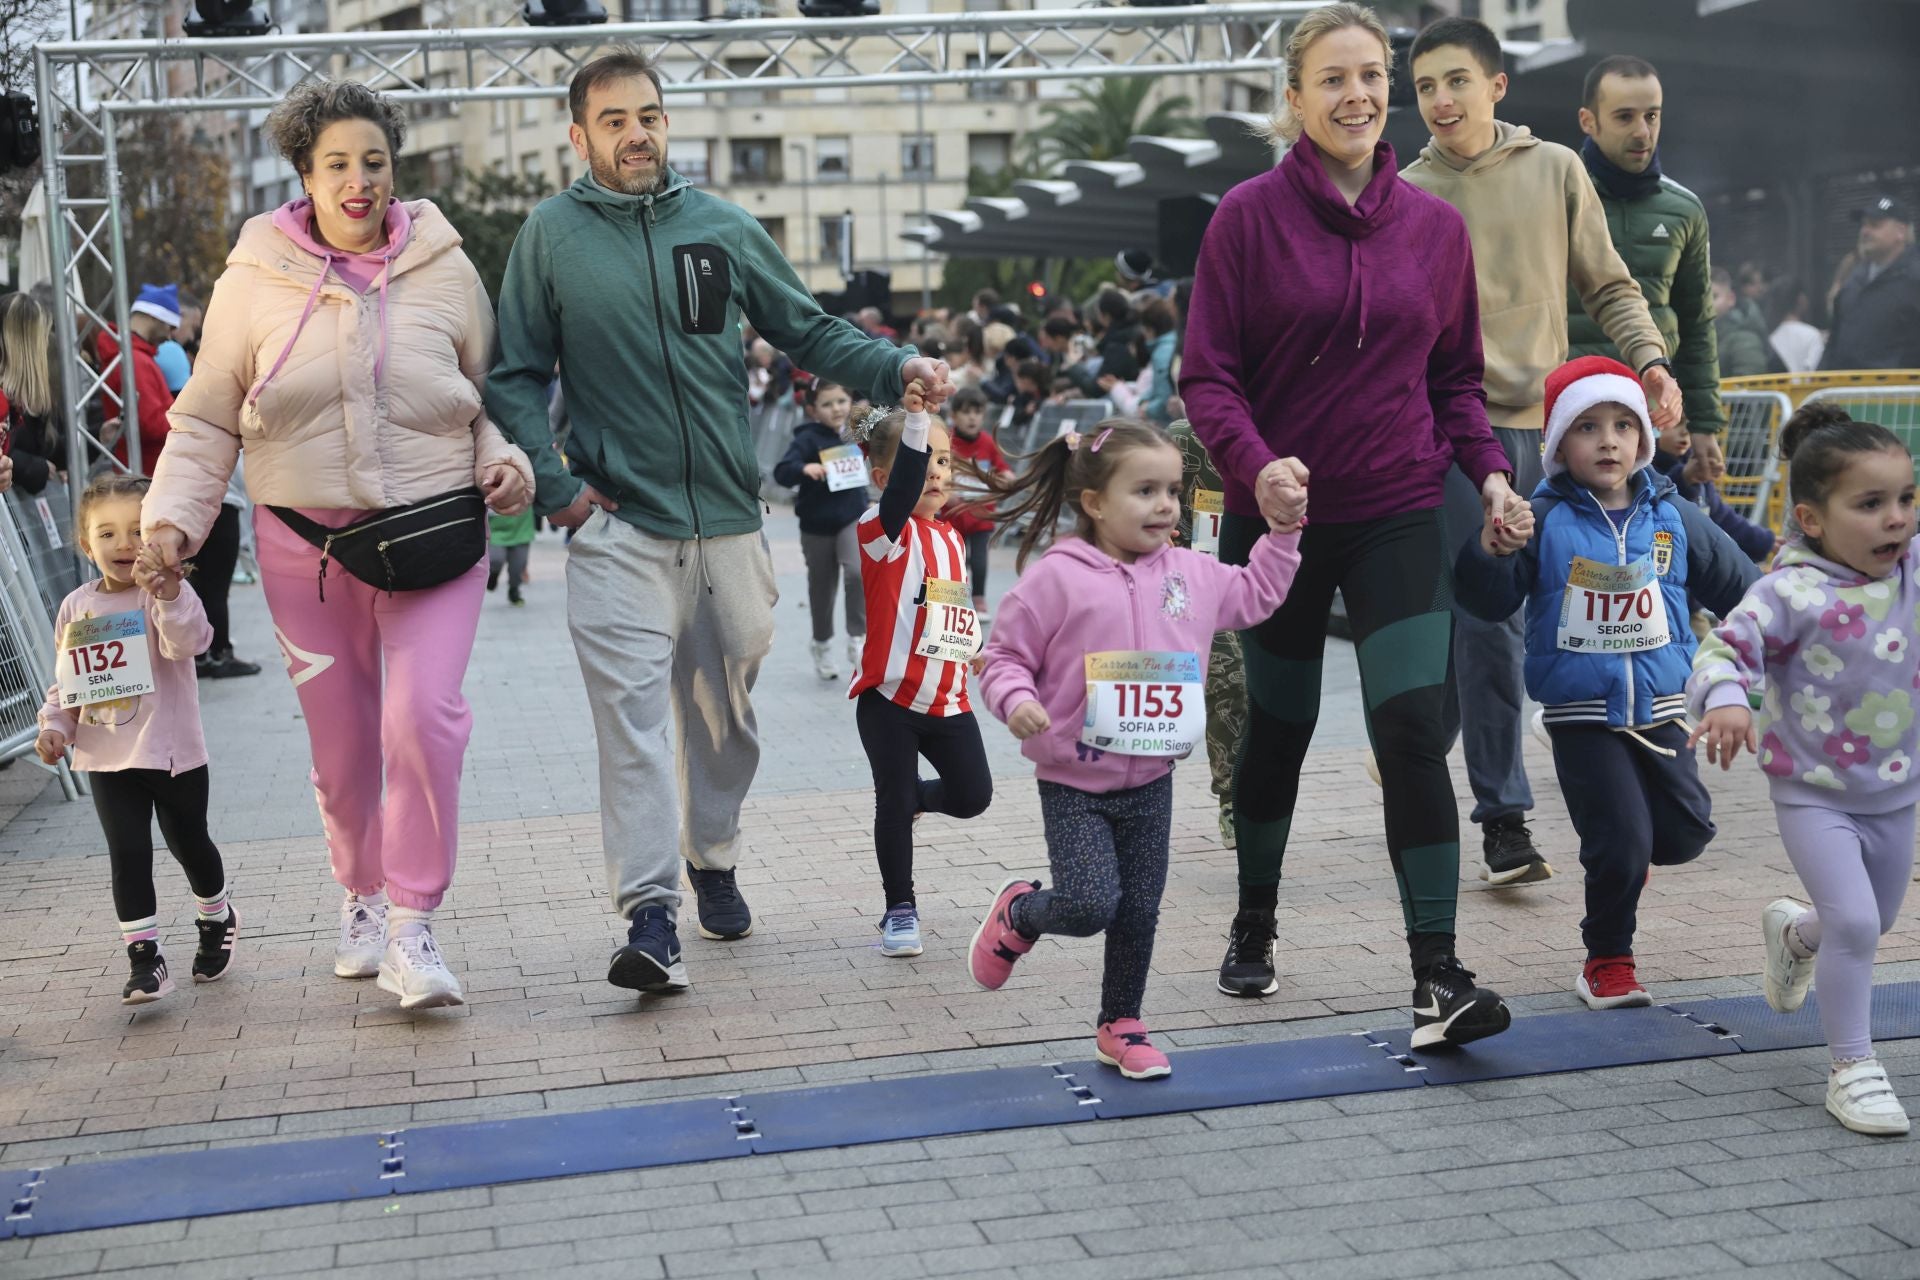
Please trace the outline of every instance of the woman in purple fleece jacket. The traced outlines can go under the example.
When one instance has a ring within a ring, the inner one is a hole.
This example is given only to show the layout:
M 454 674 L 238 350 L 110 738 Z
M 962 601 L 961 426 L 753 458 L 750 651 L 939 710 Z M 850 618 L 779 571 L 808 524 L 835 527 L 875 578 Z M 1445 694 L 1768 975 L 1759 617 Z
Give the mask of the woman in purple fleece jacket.
M 1276 129 L 1295 141 L 1277 168 L 1228 192 L 1208 228 L 1197 267 L 1180 386 L 1193 426 L 1218 467 L 1226 492 L 1220 558 L 1243 564 L 1263 529 L 1277 457 L 1294 454 L 1310 469 L 1314 516 L 1301 541 L 1301 570 L 1283 606 L 1242 635 L 1251 714 L 1241 750 L 1235 808 L 1241 896 L 1218 986 L 1229 995 L 1263 996 L 1278 990 L 1273 958 L 1278 881 L 1318 704 L 1326 622 L 1335 590 L 1343 595 L 1353 628 L 1385 799 L 1388 851 L 1401 892 L 1414 978 L 1415 1047 L 1464 1043 L 1506 1029 L 1507 1007 L 1460 965 L 1453 947 L 1460 839 L 1442 718 L 1450 644 L 1448 571 L 1440 515 L 1444 476 L 1455 462 L 1478 484 L 1495 527 L 1518 505 L 1485 411 L 1476 283 L 1467 228 L 1454 208 L 1398 178 L 1393 150 L 1382 141 L 1392 58 L 1386 31 L 1369 8 L 1335 3 L 1303 18 L 1288 44 L 1287 110 Z

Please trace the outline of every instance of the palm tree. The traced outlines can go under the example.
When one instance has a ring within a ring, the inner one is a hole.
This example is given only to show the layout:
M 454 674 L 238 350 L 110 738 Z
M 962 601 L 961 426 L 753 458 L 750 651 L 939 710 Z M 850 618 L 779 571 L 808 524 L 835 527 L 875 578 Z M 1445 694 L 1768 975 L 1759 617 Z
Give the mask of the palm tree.
M 1074 91 L 1075 104 L 1055 103 L 1041 108 L 1046 122 L 1027 136 L 1027 157 L 1029 166 L 1042 172 L 1063 160 L 1109 160 L 1125 158 L 1127 140 L 1134 136 L 1199 136 L 1202 123 L 1191 114 L 1192 100 L 1184 94 L 1166 97 L 1140 118 L 1155 81 L 1149 77 L 1101 79 L 1093 87 L 1077 86 Z

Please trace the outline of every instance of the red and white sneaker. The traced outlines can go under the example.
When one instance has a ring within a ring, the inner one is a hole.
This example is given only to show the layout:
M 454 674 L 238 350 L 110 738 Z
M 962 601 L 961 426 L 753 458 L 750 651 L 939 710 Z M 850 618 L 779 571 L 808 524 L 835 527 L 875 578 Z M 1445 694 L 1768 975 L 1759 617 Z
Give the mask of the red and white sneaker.
M 1118 1068 L 1124 1077 L 1138 1080 L 1164 1077 L 1171 1074 L 1171 1065 L 1166 1055 L 1152 1045 L 1143 1022 L 1139 1018 L 1115 1019 L 1097 1027 L 1096 1057 L 1102 1064 Z
M 971 976 L 983 988 L 996 991 L 1006 982 L 1017 959 L 1031 950 L 1035 942 L 1022 936 L 1011 922 L 1009 907 L 1015 898 L 1038 889 L 1040 883 L 1016 877 L 1005 882 L 998 891 L 991 907 L 976 932 L 971 943 L 968 962 Z
M 1597 1010 L 1625 1007 L 1642 1007 L 1652 1005 L 1651 996 L 1637 980 L 1633 955 L 1589 958 L 1576 985 L 1576 991 L 1589 1008 Z

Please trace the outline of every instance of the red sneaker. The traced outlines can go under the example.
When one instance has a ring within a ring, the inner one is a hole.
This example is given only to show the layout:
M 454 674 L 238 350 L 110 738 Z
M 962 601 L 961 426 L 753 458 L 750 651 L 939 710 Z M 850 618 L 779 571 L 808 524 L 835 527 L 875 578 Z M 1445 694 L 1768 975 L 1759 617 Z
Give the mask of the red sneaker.
M 1010 976 L 1014 962 L 1032 948 L 1034 941 L 1023 937 L 1011 923 L 1009 908 L 1014 898 L 1039 888 L 1038 882 L 1015 877 L 1003 884 L 972 940 L 969 955 L 969 973 L 979 985 L 990 990 L 1000 989 Z
M 1589 1008 L 1598 1010 L 1625 1007 L 1642 1007 L 1652 1005 L 1651 996 L 1637 980 L 1633 955 L 1608 956 L 1587 959 L 1575 989 Z
M 1144 1024 L 1138 1018 L 1116 1019 L 1097 1027 L 1096 1055 L 1101 1064 L 1117 1067 L 1124 1077 L 1137 1080 L 1158 1078 L 1170 1075 L 1171 1067 L 1168 1057 L 1151 1044 Z

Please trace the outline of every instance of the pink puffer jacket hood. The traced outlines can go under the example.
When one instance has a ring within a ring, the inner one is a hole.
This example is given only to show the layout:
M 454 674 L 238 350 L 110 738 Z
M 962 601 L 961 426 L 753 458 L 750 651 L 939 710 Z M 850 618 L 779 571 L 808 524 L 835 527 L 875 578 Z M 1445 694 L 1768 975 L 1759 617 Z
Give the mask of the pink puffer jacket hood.
M 429 200 L 406 204 L 407 238 L 384 272 L 380 289 L 361 294 L 327 270 L 327 263 L 263 214 L 248 220 L 209 301 L 195 372 L 169 412 L 171 432 L 143 510 L 146 531 L 168 524 L 181 530 L 195 550 L 216 517 L 238 454 L 245 448 L 247 493 L 255 503 L 308 508 L 380 510 L 476 483 L 495 464 L 512 465 L 533 488 L 528 459 L 486 418 L 480 395 L 495 335 L 492 310 L 477 272 L 460 248 L 460 236 Z

